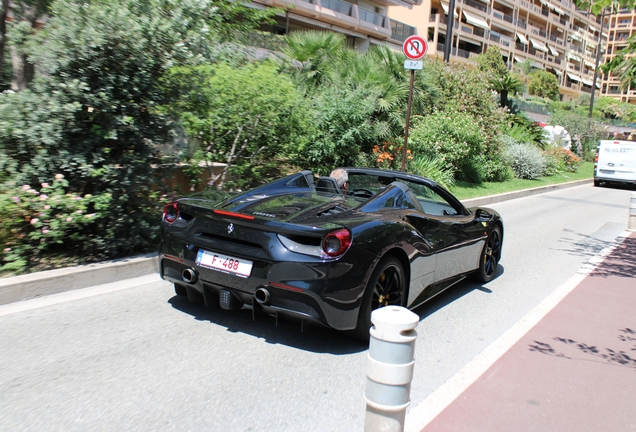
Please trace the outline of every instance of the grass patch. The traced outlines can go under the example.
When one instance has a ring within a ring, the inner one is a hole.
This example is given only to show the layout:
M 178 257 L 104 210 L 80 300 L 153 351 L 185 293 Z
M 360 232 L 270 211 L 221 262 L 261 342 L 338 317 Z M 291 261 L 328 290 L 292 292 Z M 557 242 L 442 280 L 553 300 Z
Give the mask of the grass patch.
M 505 182 L 499 182 L 476 184 L 464 182 L 457 182 L 450 190 L 457 198 L 461 200 L 493 195 L 527 189 L 543 186 L 593 178 L 594 166 L 593 162 L 583 162 L 576 173 L 564 172 L 548 177 L 542 177 L 534 180 L 516 179 Z

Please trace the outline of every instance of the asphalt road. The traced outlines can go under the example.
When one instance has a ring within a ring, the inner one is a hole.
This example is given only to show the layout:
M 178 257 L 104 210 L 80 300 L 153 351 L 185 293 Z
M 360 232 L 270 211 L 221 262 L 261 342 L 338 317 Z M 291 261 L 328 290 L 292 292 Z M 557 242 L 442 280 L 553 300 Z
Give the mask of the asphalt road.
M 354 431 L 363 429 L 365 404 L 363 398 L 366 375 L 366 346 L 334 331 L 311 327 L 302 332 L 298 323 L 282 321 L 277 328 L 273 317 L 252 322 L 250 311 L 231 312 L 206 308 L 174 296 L 172 286 L 152 276 L 105 287 L 98 287 L 0 307 L 0 431 L 186 430 L 237 431 Z M 584 263 L 607 246 L 627 227 L 630 191 L 587 185 L 490 205 L 501 213 L 506 224 L 501 276 L 484 286 L 466 281 L 414 311 L 422 318 L 417 330 L 415 374 L 411 391 L 412 409 L 580 269 Z

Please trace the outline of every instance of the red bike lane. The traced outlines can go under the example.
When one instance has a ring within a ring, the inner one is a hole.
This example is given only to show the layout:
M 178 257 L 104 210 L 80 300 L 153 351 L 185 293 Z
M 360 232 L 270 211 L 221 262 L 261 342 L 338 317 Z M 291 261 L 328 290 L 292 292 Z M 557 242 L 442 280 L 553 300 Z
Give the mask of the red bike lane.
M 587 276 L 576 287 L 457 398 L 430 422 L 422 431 L 543 431 L 636 431 L 636 232 L 626 238 Z

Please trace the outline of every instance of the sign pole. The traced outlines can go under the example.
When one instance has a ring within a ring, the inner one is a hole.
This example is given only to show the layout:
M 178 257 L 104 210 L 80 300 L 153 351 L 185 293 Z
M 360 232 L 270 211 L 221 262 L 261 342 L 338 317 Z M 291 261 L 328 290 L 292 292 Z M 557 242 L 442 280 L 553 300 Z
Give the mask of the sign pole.
M 409 133 L 410 117 L 412 101 L 412 97 L 414 82 L 415 70 L 411 69 L 409 92 L 407 108 L 405 127 L 405 133 L 403 149 L 402 156 L 402 164 L 401 168 L 402 172 L 406 172 L 405 166 L 406 166 L 407 151 L 408 137 Z
M 408 101 L 406 117 L 404 142 L 402 154 L 402 164 L 401 168 L 402 172 L 406 172 L 406 166 L 408 139 L 412 101 L 415 71 L 417 69 L 421 70 L 423 65 L 421 61 L 418 61 L 426 54 L 427 48 L 427 43 L 425 39 L 418 35 L 412 35 L 405 39 L 403 46 L 403 52 L 409 60 L 405 61 L 404 67 L 411 70 Z

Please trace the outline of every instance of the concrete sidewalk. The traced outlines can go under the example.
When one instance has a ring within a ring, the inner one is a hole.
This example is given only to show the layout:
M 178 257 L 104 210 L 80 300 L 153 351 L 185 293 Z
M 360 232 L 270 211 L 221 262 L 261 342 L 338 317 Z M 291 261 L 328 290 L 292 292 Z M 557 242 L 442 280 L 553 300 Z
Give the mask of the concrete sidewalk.
M 627 237 L 590 273 L 586 276 L 549 312 L 463 392 L 425 426 L 420 425 L 421 431 L 578 431 L 623 431 L 636 430 L 636 233 L 626 233 Z

